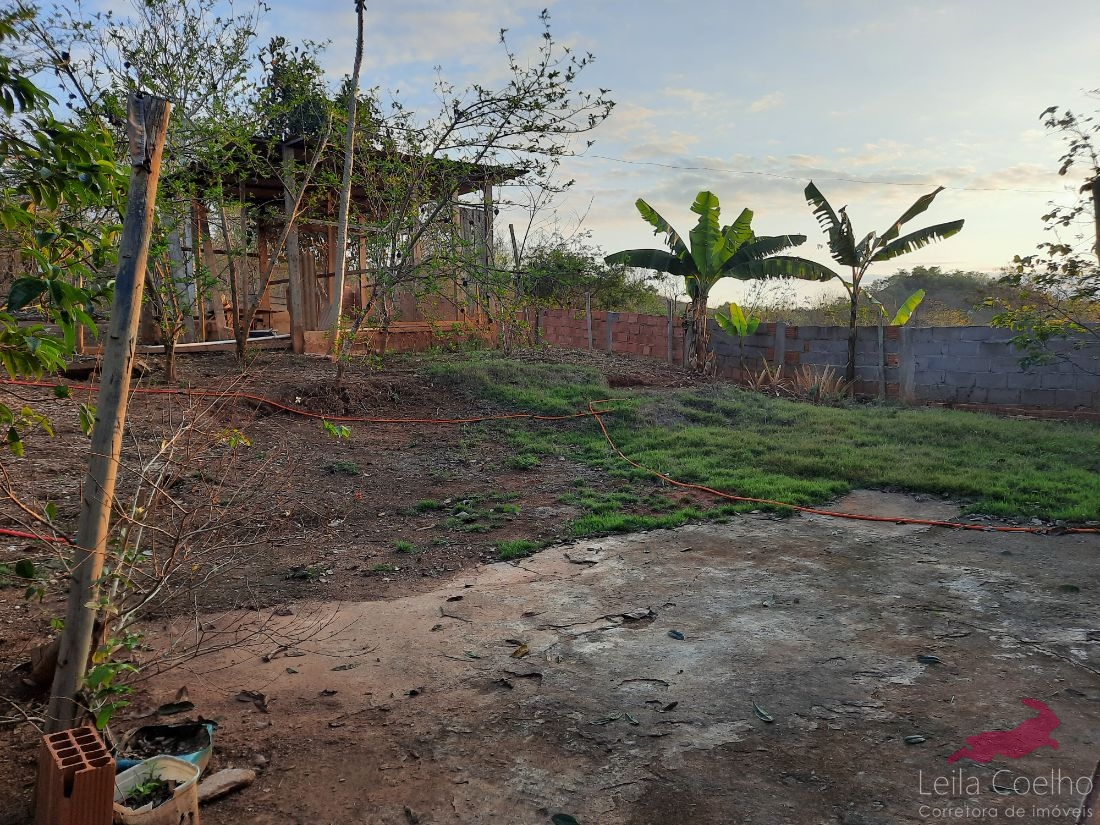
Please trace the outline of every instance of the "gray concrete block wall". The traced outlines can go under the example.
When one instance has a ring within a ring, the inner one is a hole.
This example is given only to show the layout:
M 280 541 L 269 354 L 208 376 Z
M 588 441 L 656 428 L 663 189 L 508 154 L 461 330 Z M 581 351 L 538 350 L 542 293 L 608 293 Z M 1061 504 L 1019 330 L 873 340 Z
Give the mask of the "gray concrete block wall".
M 912 400 L 1063 409 L 1096 409 L 1100 399 L 1100 346 L 1088 336 L 1073 340 L 1052 342 L 1051 350 L 1076 362 L 1061 360 L 1024 369 L 1019 364 L 1024 354 L 1011 345 L 1011 331 L 982 327 L 954 327 L 950 328 L 918 328 L 907 330 L 909 367 L 912 371 Z
M 889 393 L 912 403 L 985 404 L 999 406 L 1100 412 L 1100 342 L 1088 334 L 1077 339 L 1050 342 L 1059 359 L 1024 370 L 1018 365 L 1023 354 L 1011 346 L 1012 332 L 983 327 L 907 328 L 884 329 L 885 376 Z M 793 369 L 802 364 L 844 370 L 847 359 L 847 327 L 787 327 L 782 324 L 762 324 L 757 332 L 740 343 L 713 324 L 710 332 L 720 375 L 738 376 L 742 361 L 748 371 L 758 371 L 763 363 Z M 667 318 L 620 313 L 593 313 L 594 348 L 608 349 L 608 319 L 611 323 L 613 351 L 663 359 L 667 357 Z M 857 343 L 857 377 L 860 392 L 876 393 L 880 381 L 878 329 L 860 328 Z M 563 313 L 547 313 L 546 341 L 584 348 L 588 345 L 583 316 L 578 320 Z M 676 325 L 678 348 L 683 334 L 680 325 Z
M 922 402 L 1037 407 L 1053 409 L 1100 409 L 1100 344 L 1088 336 L 1064 342 L 1053 342 L 1051 348 L 1065 358 L 1024 370 L 1019 365 L 1023 354 L 1011 345 L 1012 332 L 986 327 L 950 327 L 946 328 L 903 328 L 885 336 L 886 383 L 898 387 L 899 396 L 914 403 Z M 803 327 L 784 330 L 788 366 L 802 364 L 843 370 L 847 360 L 847 329 L 843 327 Z M 857 379 L 864 388 L 879 382 L 879 349 L 877 328 L 860 328 L 857 340 Z M 746 362 L 763 360 L 775 339 L 773 333 L 759 334 L 745 341 L 743 351 Z M 718 351 L 720 358 L 736 352 L 736 341 Z M 715 342 L 729 338 L 717 328 L 714 335 Z

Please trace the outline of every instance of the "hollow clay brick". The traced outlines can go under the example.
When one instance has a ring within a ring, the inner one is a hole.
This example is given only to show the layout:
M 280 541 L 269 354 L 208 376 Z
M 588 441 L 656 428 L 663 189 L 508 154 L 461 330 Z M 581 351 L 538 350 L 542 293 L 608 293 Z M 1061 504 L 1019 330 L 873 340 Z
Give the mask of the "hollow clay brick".
M 35 825 L 111 825 L 113 817 L 115 762 L 95 729 L 90 726 L 42 736 L 38 757 L 38 777 L 36 791 Z

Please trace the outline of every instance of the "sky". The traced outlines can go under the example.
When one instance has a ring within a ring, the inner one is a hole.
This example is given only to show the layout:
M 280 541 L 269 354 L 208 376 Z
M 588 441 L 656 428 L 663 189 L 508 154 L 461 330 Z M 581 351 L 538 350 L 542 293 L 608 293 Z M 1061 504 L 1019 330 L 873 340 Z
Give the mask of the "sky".
M 497 33 L 504 27 L 521 53 L 532 46 L 541 9 L 548 6 L 555 40 L 597 58 L 577 79 L 584 89 L 609 88 L 618 106 L 591 136 L 595 146 L 563 162 L 561 176 L 577 182 L 551 215 L 567 233 L 581 224 L 602 251 L 662 246 L 633 206 L 642 197 L 685 234 L 695 222 L 689 208 L 699 190 L 710 189 L 721 199 L 728 223 L 746 206 L 754 210 L 756 234 L 805 234 L 809 240 L 794 253 L 830 264 L 821 232 L 801 193 L 811 178 L 836 208 L 846 204 L 858 236 L 888 227 L 914 199 L 938 186 L 946 187 L 917 226 L 965 218 L 962 234 L 882 266 L 879 275 L 916 265 L 996 272 L 1016 254 L 1028 254 L 1045 235 L 1041 219 L 1051 202 L 1070 203 L 1081 180 L 1057 176 L 1061 139 L 1044 131 L 1038 115 L 1051 104 L 1096 111 L 1100 102 L 1085 93 L 1100 86 L 1100 54 L 1094 47 L 1100 12 L 1097 0 L 956 0 L 947 3 L 928 0 L 699 0 L 682 5 L 647 0 L 366 0 L 366 50 L 361 86 L 385 89 L 428 113 L 436 70 L 456 84 L 502 82 L 506 63 Z M 329 42 L 321 61 L 335 79 L 351 70 L 355 20 L 352 0 L 269 0 L 262 33 Z M 720 301 L 744 295 L 725 281 L 713 294 Z M 794 293 L 816 295 L 822 288 L 802 284 Z M 504 214 L 502 224 L 521 216 Z

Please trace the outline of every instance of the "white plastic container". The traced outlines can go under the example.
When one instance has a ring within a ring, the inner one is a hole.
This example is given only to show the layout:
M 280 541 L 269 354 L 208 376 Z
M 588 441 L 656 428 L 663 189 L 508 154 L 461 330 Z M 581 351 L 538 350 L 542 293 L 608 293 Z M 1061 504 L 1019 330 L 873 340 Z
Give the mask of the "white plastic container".
M 115 779 L 114 818 L 119 825 L 199 825 L 198 781 L 201 771 L 197 765 L 172 756 L 157 756 L 146 760 L 118 774 Z M 153 808 L 151 802 L 136 809 L 123 805 L 126 797 L 134 788 L 152 779 L 163 779 L 178 783 L 171 799 Z

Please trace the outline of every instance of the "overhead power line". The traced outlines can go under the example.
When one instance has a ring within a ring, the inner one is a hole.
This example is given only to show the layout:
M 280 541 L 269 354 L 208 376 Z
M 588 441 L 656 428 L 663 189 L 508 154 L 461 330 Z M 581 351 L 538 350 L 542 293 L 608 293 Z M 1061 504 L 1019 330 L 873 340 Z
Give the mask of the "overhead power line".
M 756 170 L 747 170 L 705 166 L 694 166 L 670 164 L 653 161 L 640 161 L 595 154 L 583 154 L 575 157 L 598 159 L 630 165 L 638 165 L 688 171 L 704 171 L 773 178 L 798 181 L 806 180 L 808 176 L 800 176 Z M 846 177 L 814 176 L 815 180 L 873 185 L 910 187 L 927 187 L 928 183 L 875 180 Z M 956 191 L 995 192 L 1009 192 L 1052 195 L 1065 194 L 1065 190 L 1044 190 L 1004 187 L 982 187 L 944 186 L 945 189 Z

